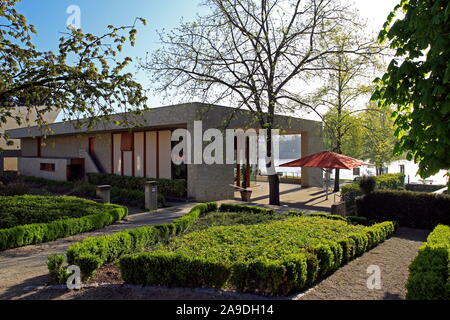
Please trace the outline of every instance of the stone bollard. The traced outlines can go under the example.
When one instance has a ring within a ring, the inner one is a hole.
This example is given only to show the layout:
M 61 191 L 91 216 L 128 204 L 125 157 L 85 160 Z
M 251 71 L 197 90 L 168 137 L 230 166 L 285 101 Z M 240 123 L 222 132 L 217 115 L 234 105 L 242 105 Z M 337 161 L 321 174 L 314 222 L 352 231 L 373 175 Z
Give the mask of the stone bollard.
M 104 203 L 110 203 L 110 198 L 111 186 L 109 185 L 100 185 L 102 186 L 97 186 L 96 193 L 97 197 Z
M 145 209 L 150 211 L 154 211 L 158 209 L 158 183 L 155 181 L 147 181 L 145 184 Z

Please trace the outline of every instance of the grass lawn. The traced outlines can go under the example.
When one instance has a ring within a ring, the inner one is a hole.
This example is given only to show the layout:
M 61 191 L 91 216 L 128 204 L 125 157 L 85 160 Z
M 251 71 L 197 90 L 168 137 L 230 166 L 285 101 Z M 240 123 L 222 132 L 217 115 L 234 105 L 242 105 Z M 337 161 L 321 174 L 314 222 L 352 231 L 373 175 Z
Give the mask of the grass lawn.
M 17 226 L 38 223 L 46 223 L 58 220 L 63 220 L 73 218 L 80 218 L 84 216 L 96 214 L 105 210 L 103 205 L 92 201 L 74 197 L 62 196 L 38 196 L 27 195 L 21 196 L 0 197 L 0 229 L 12 228 Z

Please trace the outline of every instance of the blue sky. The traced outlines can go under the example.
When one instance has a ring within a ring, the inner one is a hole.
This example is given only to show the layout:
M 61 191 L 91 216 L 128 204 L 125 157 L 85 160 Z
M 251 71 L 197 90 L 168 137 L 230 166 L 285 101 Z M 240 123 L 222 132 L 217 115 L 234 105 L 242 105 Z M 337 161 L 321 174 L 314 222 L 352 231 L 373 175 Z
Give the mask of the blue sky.
M 40 50 L 57 50 L 58 40 L 66 29 L 66 22 L 70 15 L 66 11 L 69 6 L 76 5 L 81 8 L 81 26 L 84 31 L 102 35 L 107 30 L 106 26 L 112 24 L 118 26 L 131 24 L 137 16 L 148 19 L 148 27 L 139 27 L 135 48 L 124 47 L 124 54 L 131 57 L 136 61 L 138 57 L 145 57 L 145 53 L 158 48 L 158 38 L 156 30 L 174 28 L 179 24 L 181 17 L 185 20 L 192 20 L 197 13 L 206 10 L 198 6 L 202 0 L 61 0 L 23 0 L 18 5 L 18 10 L 25 15 L 29 22 L 35 25 L 39 34 L 35 37 L 34 42 Z M 362 16 L 367 18 L 373 30 L 379 30 L 389 13 L 400 0 L 354 0 L 354 7 L 360 10 Z M 151 106 L 168 105 L 171 101 L 164 101 L 158 97 L 151 96 L 149 102 Z M 139 73 L 137 78 L 145 87 L 148 83 L 145 74 Z M 134 72 L 136 68 L 129 68 Z

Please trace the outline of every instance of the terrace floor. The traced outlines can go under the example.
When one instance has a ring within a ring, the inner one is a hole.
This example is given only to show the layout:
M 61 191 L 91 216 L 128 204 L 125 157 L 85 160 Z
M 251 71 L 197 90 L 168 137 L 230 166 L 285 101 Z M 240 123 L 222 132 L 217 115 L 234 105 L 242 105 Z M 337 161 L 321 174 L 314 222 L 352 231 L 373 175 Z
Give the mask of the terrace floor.
M 281 206 L 282 206 L 309 211 L 331 212 L 331 207 L 335 202 L 339 202 L 340 198 L 338 197 L 339 193 L 332 193 L 332 189 L 330 189 L 328 199 L 326 199 L 326 193 L 322 188 L 314 187 L 308 188 L 304 188 L 299 185 L 289 184 L 280 184 L 280 196 Z M 253 191 L 251 201 L 252 204 L 265 205 L 269 204 L 269 184 L 266 182 L 258 182 L 256 186 L 252 187 L 251 190 Z M 240 201 L 240 192 L 235 192 L 235 200 Z

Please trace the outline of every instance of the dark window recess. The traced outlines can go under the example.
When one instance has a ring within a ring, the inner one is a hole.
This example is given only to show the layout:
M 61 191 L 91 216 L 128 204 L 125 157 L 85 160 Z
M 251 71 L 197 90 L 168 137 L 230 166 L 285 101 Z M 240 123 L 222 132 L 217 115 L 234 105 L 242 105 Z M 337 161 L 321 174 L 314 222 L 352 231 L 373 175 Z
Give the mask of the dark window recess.
M 53 163 L 41 163 L 40 166 L 40 170 L 43 171 L 47 171 L 54 172 L 55 170 L 55 164 Z
M 133 151 L 133 133 L 127 132 L 125 132 L 121 134 L 121 151 Z
M 400 172 L 401 174 L 405 174 L 405 165 L 400 165 Z
M 187 166 L 184 162 L 180 165 L 176 165 L 172 162 L 171 161 L 172 165 L 172 179 L 183 179 L 187 180 Z M 172 149 L 180 142 L 175 141 L 172 141 Z M 181 158 L 185 157 L 184 156 L 183 152 L 180 152 L 179 157 Z
M 356 176 L 360 176 L 360 168 L 354 168 L 353 171 L 353 175 Z

